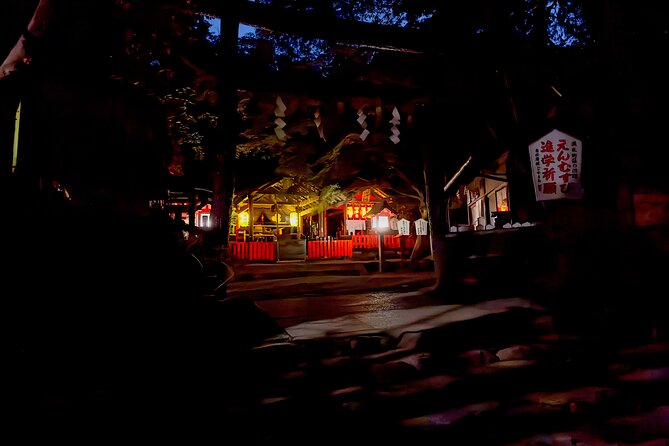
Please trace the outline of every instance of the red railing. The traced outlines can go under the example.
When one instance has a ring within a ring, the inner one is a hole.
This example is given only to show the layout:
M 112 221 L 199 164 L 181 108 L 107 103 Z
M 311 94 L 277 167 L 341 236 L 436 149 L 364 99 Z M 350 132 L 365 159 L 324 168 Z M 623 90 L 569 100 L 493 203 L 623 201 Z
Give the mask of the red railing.
M 308 258 L 311 259 L 338 258 L 352 257 L 353 253 L 353 247 L 352 240 L 314 240 L 308 242 L 307 250 Z
M 374 248 L 378 248 L 378 235 L 353 235 L 352 238 L 353 248 L 361 248 L 365 249 Z
M 378 249 L 378 235 L 355 235 L 349 240 L 309 240 L 307 246 L 307 259 L 327 259 L 352 258 L 354 249 Z M 228 259 L 233 260 L 258 261 L 277 261 L 277 251 L 276 242 L 229 242 L 228 251 Z M 416 235 L 398 237 L 394 235 L 383 235 L 383 248 L 390 249 L 410 250 L 415 243 Z
M 405 236 L 389 235 L 383 235 L 383 247 L 392 249 L 394 248 L 398 249 L 402 247 L 401 243 L 404 243 L 404 248 L 411 247 L 415 244 L 416 236 L 414 235 Z M 362 249 L 378 248 L 378 235 L 352 235 L 353 248 L 364 248 Z
M 228 257 L 232 260 L 265 261 L 276 261 L 277 259 L 275 242 L 229 242 L 228 251 Z

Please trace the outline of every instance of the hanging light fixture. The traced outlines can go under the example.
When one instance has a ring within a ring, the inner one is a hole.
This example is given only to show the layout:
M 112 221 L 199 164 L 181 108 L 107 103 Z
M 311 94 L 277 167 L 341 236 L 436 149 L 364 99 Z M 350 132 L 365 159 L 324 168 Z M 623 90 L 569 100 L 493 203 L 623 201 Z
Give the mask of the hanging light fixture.
M 239 226 L 244 227 L 245 227 L 249 226 L 249 222 L 250 220 L 248 211 L 244 211 L 239 214 Z

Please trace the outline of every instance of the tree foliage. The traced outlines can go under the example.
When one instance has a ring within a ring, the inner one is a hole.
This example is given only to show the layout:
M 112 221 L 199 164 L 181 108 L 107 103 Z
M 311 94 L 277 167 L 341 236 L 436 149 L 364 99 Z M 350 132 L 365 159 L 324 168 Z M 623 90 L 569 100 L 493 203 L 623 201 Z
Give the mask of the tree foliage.
M 189 1 L 174 0 L 169 2 L 135 1 L 117 2 L 116 19 L 119 34 L 123 36 L 122 44 L 111 57 L 111 69 L 113 78 L 117 81 L 142 86 L 149 95 L 155 96 L 163 107 L 167 116 L 167 126 L 172 142 L 173 151 L 169 165 L 169 173 L 178 176 L 207 169 L 192 169 L 192 164 L 206 162 L 210 157 L 211 147 L 216 141 L 215 135 L 220 124 L 218 80 L 214 67 L 220 57 L 217 51 L 216 42 L 209 39 L 209 24 L 204 15 L 198 13 L 196 5 Z M 200 178 L 200 182 L 208 180 Z
M 100 65 L 114 80 L 137 87 L 157 98 L 165 109 L 175 150 L 170 165 L 174 174 L 208 170 L 204 165 L 212 162 L 220 140 L 220 82 L 227 69 L 218 39 L 209 32 L 211 17 L 201 13 L 201 2 L 186 0 L 131 0 L 113 2 L 112 20 L 104 20 L 104 45 L 97 51 L 104 54 Z M 435 37 L 460 36 L 457 40 L 436 39 L 435 44 L 448 48 L 459 44 L 466 52 L 483 46 L 489 49 L 532 47 L 543 48 L 587 45 L 591 36 L 579 2 L 563 0 L 531 0 L 459 2 L 388 0 L 336 1 L 264 1 L 255 3 L 300 12 L 318 18 L 328 17 L 345 21 L 355 21 L 384 26 L 432 30 Z M 392 187 L 392 178 L 417 178 L 413 168 L 405 169 L 388 147 L 368 142 L 359 146 L 349 145 L 346 139 L 352 128 L 343 126 L 330 133 L 327 142 L 316 134 L 313 123 L 313 106 L 290 118 L 287 141 L 278 141 L 273 132 L 273 116 L 263 109 L 255 91 L 241 97 L 238 109 L 240 122 L 225 125 L 240 125 L 236 156 L 250 173 L 237 183 L 251 185 L 266 174 L 285 175 L 326 185 L 361 178 L 372 181 L 385 181 Z M 394 61 L 391 55 L 361 46 L 279 33 L 263 28 L 240 38 L 240 54 L 254 63 L 239 66 L 245 70 L 264 64 L 273 72 L 308 71 L 324 79 L 353 80 L 358 76 L 370 79 L 369 70 L 383 70 L 382 82 L 407 83 L 406 73 L 400 70 L 406 63 Z M 71 47 L 86 53 L 96 42 L 90 41 Z M 109 10 L 97 5 L 88 7 L 94 16 Z M 61 40 L 75 41 L 74 32 Z M 202 169 L 189 169 L 192 164 L 203 164 Z M 264 166 L 254 170 L 253 163 Z

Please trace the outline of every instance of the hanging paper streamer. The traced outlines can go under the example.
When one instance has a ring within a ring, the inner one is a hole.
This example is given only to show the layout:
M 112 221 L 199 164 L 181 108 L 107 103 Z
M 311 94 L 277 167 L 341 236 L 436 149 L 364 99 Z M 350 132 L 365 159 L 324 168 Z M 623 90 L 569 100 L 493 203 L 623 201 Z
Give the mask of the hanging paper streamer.
M 283 102 L 280 96 L 277 96 L 276 101 L 276 107 L 274 113 L 276 117 L 275 122 L 276 126 L 274 130 L 278 140 L 283 141 L 287 140 L 287 136 L 284 130 L 283 130 L 287 123 L 281 118 L 285 117 L 285 112 L 287 108 Z
M 274 112 L 276 117 L 285 117 L 285 112 L 287 108 L 282 100 L 280 96 L 277 96 L 276 101 L 276 108 Z
M 395 144 L 398 144 L 400 141 L 399 134 L 401 133 L 397 127 L 400 123 L 400 115 L 398 109 L 395 107 L 392 112 L 393 117 L 389 122 L 392 124 L 391 131 L 392 134 L 389 139 Z
M 318 108 L 314 113 L 314 122 L 316 126 L 317 131 L 321 139 L 326 140 L 324 133 L 321 116 L 320 113 L 320 108 Z
M 358 117 L 357 121 L 359 124 L 363 129 L 363 130 L 360 135 L 360 137 L 363 141 L 367 138 L 370 133 L 368 129 L 367 128 L 367 121 L 366 123 L 367 116 L 364 112 L 362 107 L 357 111 Z

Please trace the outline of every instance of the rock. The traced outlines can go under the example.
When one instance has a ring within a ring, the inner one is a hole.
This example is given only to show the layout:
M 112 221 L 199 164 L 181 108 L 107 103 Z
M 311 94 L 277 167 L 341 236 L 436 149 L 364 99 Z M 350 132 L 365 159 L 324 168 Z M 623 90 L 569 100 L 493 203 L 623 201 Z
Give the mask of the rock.
M 467 351 L 462 353 L 457 356 L 459 362 L 467 368 L 479 366 L 499 361 L 499 358 L 492 353 L 487 350 L 479 349 Z
M 626 374 L 622 375 L 618 378 L 620 381 L 633 382 L 652 382 L 669 381 L 669 367 L 660 367 L 662 368 L 646 369 L 638 369 Z
M 387 363 L 377 364 L 372 365 L 371 372 L 375 380 L 379 386 L 385 386 L 413 379 L 416 377 L 416 368 L 413 366 L 403 362 L 399 361 Z
M 669 406 L 659 406 L 649 411 L 637 414 L 626 416 L 613 418 L 607 423 L 613 434 L 618 439 L 622 441 L 633 442 L 649 441 L 658 438 L 669 438 Z
M 406 427 L 413 428 L 429 428 L 452 425 L 468 417 L 478 416 L 483 413 L 492 411 L 498 408 L 501 404 L 497 401 L 486 401 L 488 402 L 477 403 L 468 405 L 439 412 L 432 413 L 427 415 L 401 420 L 401 424 Z
M 420 352 L 402 358 L 396 361 L 405 363 L 413 367 L 418 371 L 423 371 L 430 362 L 431 354 L 426 352 Z
M 542 349 L 538 347 L 530 345 L 515 345 L 500 350 L 495 354 L 500 361 L 513 360 L 536 359 L 537 355 Z
M 586 403 L 592 405 L 596 405 L 609 400 L 618 393 L 616 390 L 608 387 L 589 386 L 576 388 L 563 391 L 553 392 L 534 392 L 524 395 L 522 399 L 537 403 L 554 406 L 561 406 L 571 410 L 576 407 L 571 403 Z

